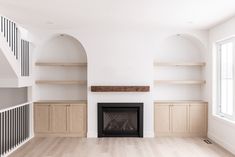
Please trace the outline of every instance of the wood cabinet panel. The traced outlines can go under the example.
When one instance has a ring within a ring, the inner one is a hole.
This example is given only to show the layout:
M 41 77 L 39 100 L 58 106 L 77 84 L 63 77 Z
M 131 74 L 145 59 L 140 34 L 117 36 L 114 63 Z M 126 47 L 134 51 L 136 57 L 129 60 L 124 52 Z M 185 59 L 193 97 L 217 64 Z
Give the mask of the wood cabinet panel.
M 172 124 L 172 132 L 177 133 L 186 133 L 187 131 L 187 124 L 188 120 L 187 118 L 188 114 L 187 109 L 187 105 L 173 105 L 171 109 L 172 117 L 171 115 L 172 120 L 171 118 Z
M 52 131 L 55 132 L 62 133 L 67 132 L 67 109 L 68 105 L 64 104 L 53 104 L 52 107 L 52 116 L 51 120 L 52 126 Z
M 87 113 L 86 104 L 63 104 L 59 103 L 61 104 L 35 104 L 34 107 L 34 115 L 35 129 L 36 136 L 43 136 L 43 137 L 47 136 L 68 137 L 84 137 L 86 136 L 87 128 Z
M 156 103 L 155 106 L 155 132 L 156 136 L 179 136 L 183 137 L 188 136 L 196 136 L 201 137 L 206 136 L 207 128 L 207 104 L 205 103 L 193 103 L 189 104 L 183 103 L 172 104 L 160 103 Z
M 155 105 L 155 132 L 158 133 L 169 133 L 170 131 L 170 105 L 166 104 L 161 105 L 160 103 L 159 105 Z
M 72 133 L 78 133 L 82 135 L 83 134 L 85 134 L 86 130 L 86 105 L 81 105 L 71 104 L 69 110 L 69 131 Z
M 191 104 L 189 107 L 189 130 L 192 134 L 193 133 L 205 134 L 207 129 L 206 130 L 207 122 L 207 109 L 206 105 L 198 104 Z
M 38 104 L 34 106 L 34 128 L 35 132 L 49 132 L 50 130 L 50 105 L 38 105 Z

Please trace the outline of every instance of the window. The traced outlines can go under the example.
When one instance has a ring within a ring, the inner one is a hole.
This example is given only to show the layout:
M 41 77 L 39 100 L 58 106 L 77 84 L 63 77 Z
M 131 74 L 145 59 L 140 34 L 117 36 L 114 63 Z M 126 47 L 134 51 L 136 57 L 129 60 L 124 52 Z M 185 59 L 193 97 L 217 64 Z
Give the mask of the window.
M 235 40 L 231 39 L 218 43 L 217 44 L 217 59 L 218 57 L 217 70 L 218 76 L 217 80 L 218 84 L 217 88 L 218 94 L 217 99 L 218 97 L 217 106 L 217 112 L 219 115 L 232 120 L 235 120 L 234 113 L 234 58 Z

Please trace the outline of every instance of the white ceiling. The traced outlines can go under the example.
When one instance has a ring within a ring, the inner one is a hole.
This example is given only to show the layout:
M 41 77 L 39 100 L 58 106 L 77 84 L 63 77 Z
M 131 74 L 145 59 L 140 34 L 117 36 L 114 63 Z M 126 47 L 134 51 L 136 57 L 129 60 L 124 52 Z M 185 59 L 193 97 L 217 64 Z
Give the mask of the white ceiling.
M 133 25 L 138 25 L 150 27 L 155 27 L 159 26 L 168 27 L 176 27 L 198 29 L 207 29 L 231 17 L 235 14 L 235 0 L 0 0 L 0 13 L 9 17 L 18 22 L 27 26 L 50 28 L 76 28 L 82 25 L 92 24 L 92 25 L 96 24 Z

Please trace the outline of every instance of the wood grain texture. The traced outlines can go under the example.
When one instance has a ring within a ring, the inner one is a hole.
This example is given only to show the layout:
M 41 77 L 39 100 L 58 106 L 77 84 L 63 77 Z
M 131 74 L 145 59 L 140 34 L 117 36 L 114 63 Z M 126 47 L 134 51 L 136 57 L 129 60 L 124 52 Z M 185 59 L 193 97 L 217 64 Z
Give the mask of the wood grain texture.
M 150 90 L 150 86 L 91 86 L 91 91 L 94 92 L 149 92 Z
M 34 106 L 34 129 L 35 133 L 39 132 L 48 133 L 50 130 L 50 106 L 49 104 L 46 104 L 42 105 L 38 105 Z
M 192 133 L 203 134 L 205 135 L 207 131 L 207 106 L 205 103 L 204 105 L 196 103 L 194 103 L 189 105 L 189 131 Z
M 38 66 L 54 66 L 69 67 L 86 67 L 87 65 L 87 63 L 79 63 L 73 62 L 75 63 L 71 63 L 67 62 L 69 63 L 65 62 L 36 62 L 35 65 Z
M 155 130 L 156 134 L 161 133 L 170 134 L 170 127 L 171 129 L 170 122 L 171 122 L 170 119 L 170 104 L 161 104 L 163 105 L 160 104 L 156 105 L 155 104 L 154 120 L 155 126 Z
M 87 103 L 87 100 L 39 100 L 35 102 L 35 105 L 40 104 L 73 104 L 82 105 Z
M 54 85 L 52 84 L 57 85 L 55 84 L 62 85 L 86 85 L 87 83 L 87 81 L 83 80 L 36 80 L 36 82 L 34 83 L 39 84 L 50 84 Z
M 48 103 L 50 104 L 43 103 L 45 104 L 40 104 L 34 103 L 34 124 L 35 136 L 38 137 L 86 137 L 87 129 L 87 107 L 86 103 L 72 104 L 65 104 L 61 103 L 55 104 Z
M 154 83 L 159 84 L 182 84 L 195 85 L 193 84 L 197 85 L 196 84 L 202 85 L 200 84 L 204 84 L 207 82 L 204 80 L 155 80 Z
M 35 138 L 30 141 L 11 155 L 8 157 L 234 157 L 234 156 L 219 146 L 215 144 L 207 144 L 200 138 L 176 138 L 163 137 L 159 138 Z
M 206 63 L 204 62 L 155 62 L 154 65 L 157 66 L 183 66 L 188 67 L 186 66 L 190 67 L 194 67 L 197 66 L 202 67 L 206 65 Z
M 185 103 L 194 103 L 201 104 L 205 104 L 208 102 L 201 100 L 155 100 L 154 103 L 161 104 L 170 104 Z
M 184 104 L 182 105 L 172 105 L 171 110 L 171 130 L 172 132 L 178 134 L 176 133 L 186 134 L 188 130 L 188 124 L 187 126 L 188 118 L 188 114 L 187 109 L 188 111 L 188 105 L 184 105 Z
M 51 107 L 52 107 L 51 114 L 52 115 L 51 122 L 52 132 L 55 133 L 65 133 L 67 132 L 67 128 L 68 120 L 67 121 L 68 116 L 67 111 L 67 106 L 69 105 L 65 104 L 52 104 Z
M 192 103 L 155 103 L 155 110 L 154 114 L 155 118 L 154 124 L 155 128 L 155 136 L 159 137 L 163 136 L 174 137 L 206 137 L 207 133 L 207 103 L 197 103 Z

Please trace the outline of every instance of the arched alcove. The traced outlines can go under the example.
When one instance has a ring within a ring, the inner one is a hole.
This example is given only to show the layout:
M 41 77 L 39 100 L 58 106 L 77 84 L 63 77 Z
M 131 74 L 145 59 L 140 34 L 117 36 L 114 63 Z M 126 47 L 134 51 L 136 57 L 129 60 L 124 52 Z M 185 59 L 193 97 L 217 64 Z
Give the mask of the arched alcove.
M 36 85 L 35 88 L 35 99 L 40 100 L 87 100 L 87 82 L 86 84 L 87 76 L 87 58 L 86 53 L 82 45 L 78 40 L 73 37 L 69 35 L 63 34 L 56 34 L 47 40 L 39 47 L 37 49 L 35 61 L 36 61 L 35 72 Z
M 194 62 L 197 61 L 201 61 L 203 58 L 203 52 L 204 54 L 206 50 L 204 44 L 199 40 L 195 37 L 191 35 L 185 34 L 176 34 L 168 37 L 161 43 L 160 48 L 161 53 L 158 54 L 157 59 L 168 61 L 184 61 L 188 62 L 190 61 Z
M 80 42 L 75 38 L 69 35 L 63 34 L 58 34 L 54 35 L 49 39 L 44 42 L 41 47 L 41 52 L 37 55 L 39 60 L 48 61 L 46 60 L 52 61 L 50 60 L 62 61 L 62 62 L 66 60 L 66 61 L 75 62 L 87 62 L 87 58 L 85 50 Z
M 154 96 L 155 100 L 200 100 L 203 98 L 203 94 L 202 89 L 204 84 L 203 73 L 203 67 L 205 66 L 204 59 L 204 55 L 206 51 L 205 45 L 199 40 L 195 37 L 191 35 L 187 34 L 176 34 L 166 38 L 159 47 L 160 52 L 156 52 L 154 73 L 155 87 L 154 91 Z

